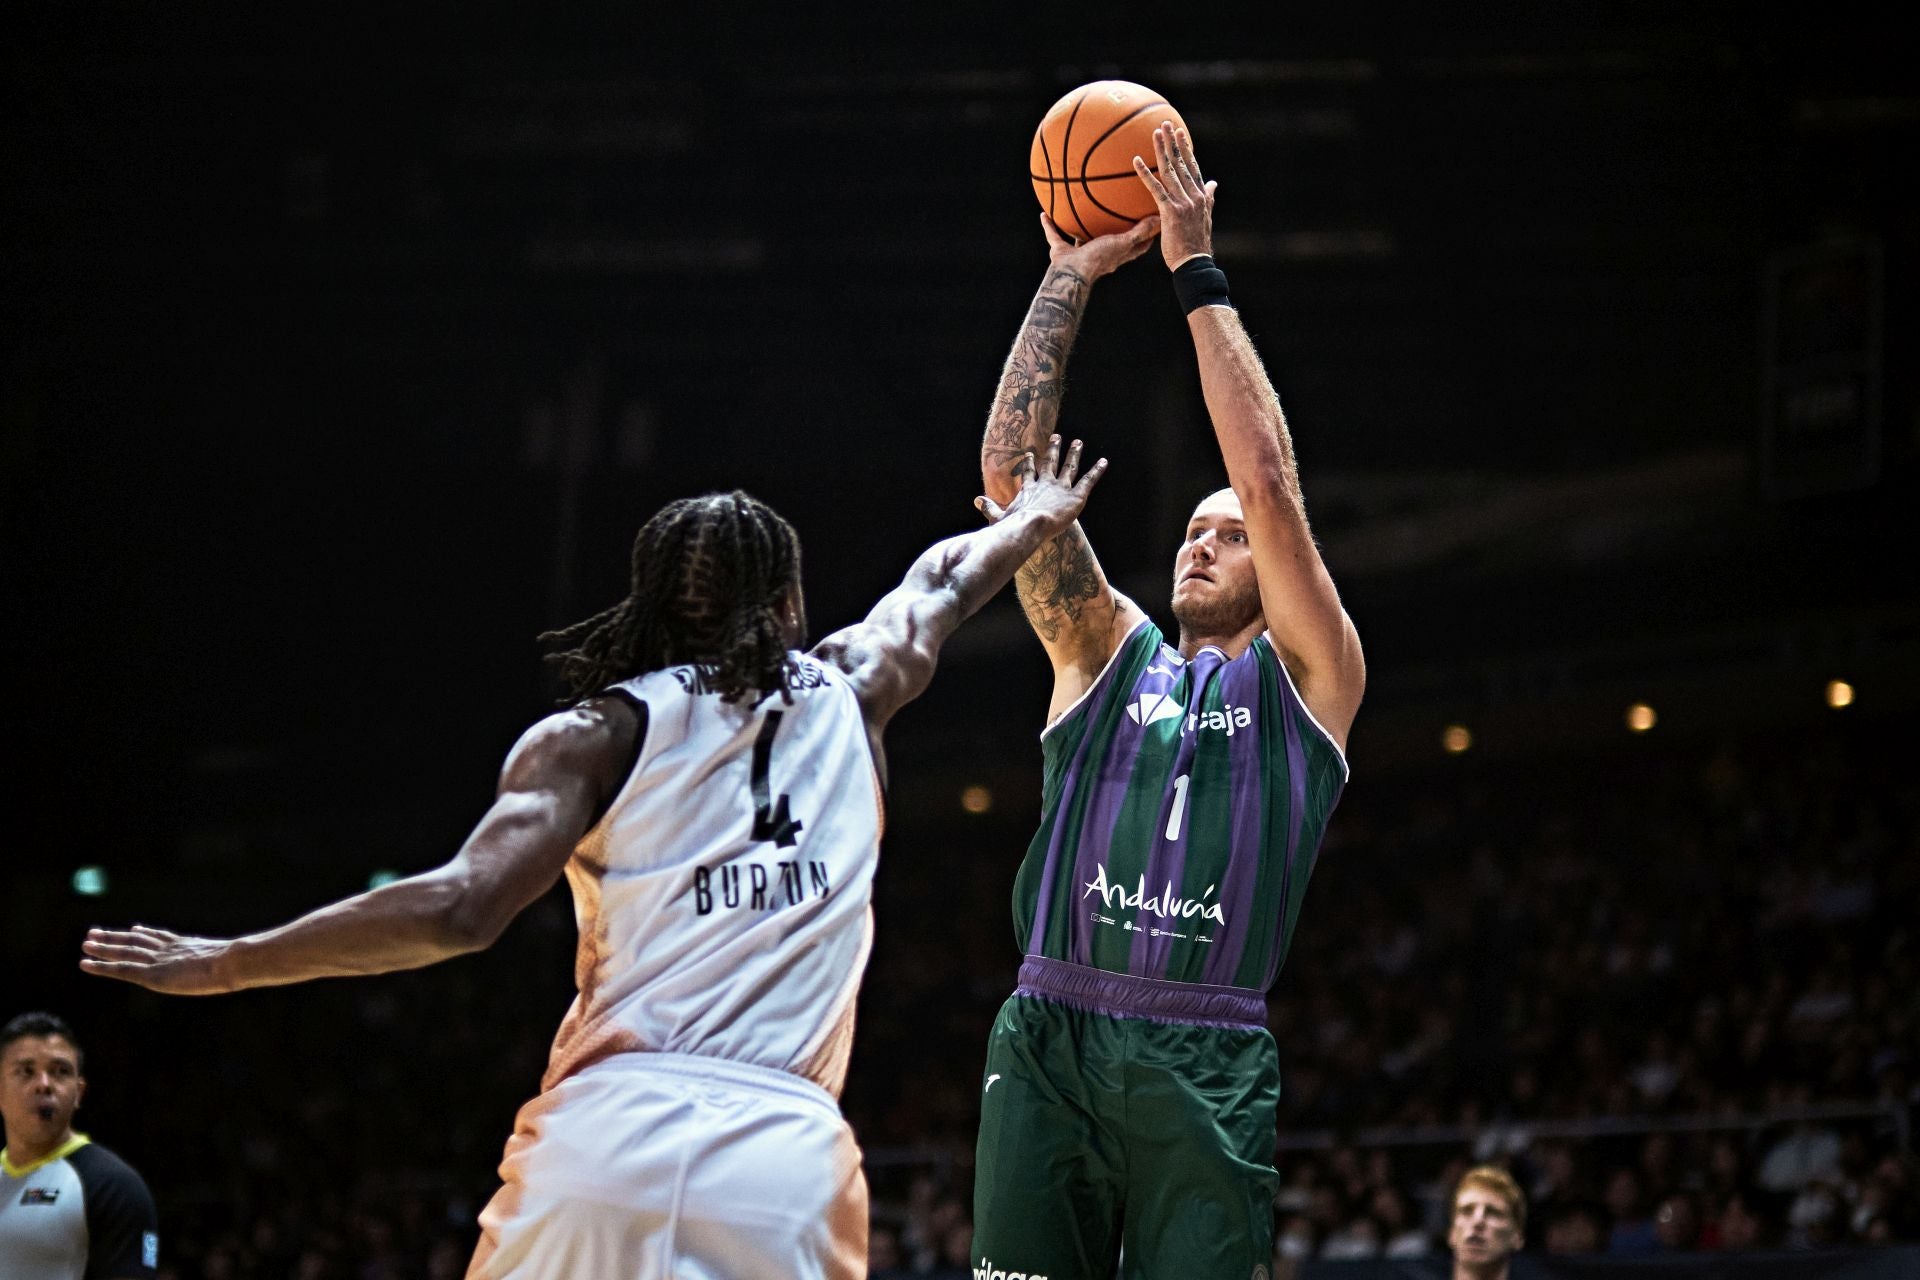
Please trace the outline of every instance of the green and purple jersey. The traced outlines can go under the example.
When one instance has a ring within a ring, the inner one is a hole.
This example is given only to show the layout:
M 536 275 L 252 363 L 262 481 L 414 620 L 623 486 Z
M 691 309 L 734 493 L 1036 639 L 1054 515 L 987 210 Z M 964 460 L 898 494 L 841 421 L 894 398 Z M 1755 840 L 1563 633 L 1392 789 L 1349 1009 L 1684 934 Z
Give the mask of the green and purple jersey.
M 1043 734 L 1044 776 L 1043 818 L 1015 882 L 1016 937 L 1026 953 L 1021 990 L 1103 1010 L 1191 1021 L 1249 1024 L 1264 1021 L 1264 997 L 1285 957 L 1320 842 L 1348 774 L 1343 754 L 1305 706 L 1270 641 L 1262 634 L 1235 660 L 1211 646 L 1184 660 L 1149 620 L 1129 634 L 1089 692 Z

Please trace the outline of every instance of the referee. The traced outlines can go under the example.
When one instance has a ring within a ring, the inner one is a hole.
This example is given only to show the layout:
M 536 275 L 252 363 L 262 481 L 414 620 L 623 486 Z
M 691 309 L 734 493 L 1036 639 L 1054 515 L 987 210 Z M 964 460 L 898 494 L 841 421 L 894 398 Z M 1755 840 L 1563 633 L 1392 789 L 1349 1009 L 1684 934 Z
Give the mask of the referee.
M 36 1012 L 18 1015 L 0 1029 L 0 1120 L 4 1120 L 5 1148 L 0 1150 L 0 1273 L 7 1280 L 150 1280 L 156 1273 L 158 1247 L 157 1216 L 152 1198 L 141 1176 L 117 1156 L 72 1128 L 72 1118 L 84 1094 L 83 1055 L 70 1027 L 54 1015 Z

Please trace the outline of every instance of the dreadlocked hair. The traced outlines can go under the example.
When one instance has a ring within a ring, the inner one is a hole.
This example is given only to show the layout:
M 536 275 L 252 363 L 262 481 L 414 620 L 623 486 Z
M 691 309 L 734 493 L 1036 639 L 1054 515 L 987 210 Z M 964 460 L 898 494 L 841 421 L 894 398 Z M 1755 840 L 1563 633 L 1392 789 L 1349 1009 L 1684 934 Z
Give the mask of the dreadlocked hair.
M 629 595 L 619 603 L 571 626 L 541 634 L 538 641 L 556 650 L 545 658 L 558 666 L 569 691 L 561 705 L 572 705 L 623 679 L 680 664 L 697 664 L 705 688 L 733 703 L 756 690 L 755 704 L 777 689 L 790 702 L 790 682 L 796 672 L 781 619 L 783 604 L 800 579 L 800 547 L 795 529 L 770 508 L 740 490 L 672 501 L 639 530 L 632 551 Z

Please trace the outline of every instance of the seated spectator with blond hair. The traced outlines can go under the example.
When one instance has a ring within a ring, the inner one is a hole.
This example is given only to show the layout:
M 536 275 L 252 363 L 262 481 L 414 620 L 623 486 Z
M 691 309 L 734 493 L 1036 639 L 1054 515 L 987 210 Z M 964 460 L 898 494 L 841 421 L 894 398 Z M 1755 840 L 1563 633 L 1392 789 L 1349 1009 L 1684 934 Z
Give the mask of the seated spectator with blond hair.
M 1492 1165 L 1480 1165 L 1463 1174 L 1455 1190 L 1448 1241 L 1454 1253 L 1453 1280 L 1507 1280 L 1511 1257 L 1521 1246 L 1525 1229 L 1526 1201 L 1520 1186 L 1505 1169 Z

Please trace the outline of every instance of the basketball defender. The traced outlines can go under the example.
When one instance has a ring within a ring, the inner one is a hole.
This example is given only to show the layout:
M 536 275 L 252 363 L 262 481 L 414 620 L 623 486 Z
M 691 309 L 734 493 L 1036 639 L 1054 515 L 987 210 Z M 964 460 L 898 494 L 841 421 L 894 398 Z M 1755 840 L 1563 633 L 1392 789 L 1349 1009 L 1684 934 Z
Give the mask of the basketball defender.
M 468 1277 L 531 1280 L 591 1277 L 852 1277 L 866 1274 L 867 1203 L 860 1154 L 835 1102 L 848 1062 L 854 1005 L 871 938 L 870 894 L 882 819 L 882 729 L 929 682 L 941 644 L 1041 543 L 1071 525 L 1106 464 L 1076 482 L 1078 442 L 1061 463 L 1057 438 L 1002 507 L 981 498 L 989 527 L 933 546 L 864 620 L 799 653 L 804 628 L 798 537 L 775 512 L 738 491 L 672 503 L 645 524 L 634 546 L 631 592 L 618 606 L 544 639 L 556 645 L 575 705 L 534 725 L 507 757 L 496 802 L 448 864 L 232 941 L 180 936 L 154 928 L 89 932 L 81 968 L 171 994 L 199 994 L 417 967 L 485 947 L 565 870 L 578 916 L 577 998 L 558 1032 L 540 1094 L 520 1111 Z
M 1003 372 L 981 450 L 988 493 L 1011 496 L 1019 461 L 1056 419 L 1065 362 L 1095 280 L 1147 250 L 1157 229 L 1197 354 L 1206 404 L 1231 486 L 1204 499 L 1190 516 L 1174 562 L 1172 610 L 1181 631 L 1173 647 L 1133 601 L 1111 588 L 1078 524 L 1050 542 L 1018 573 L 1019 596 L 1056 675 L 1044 733 L 1043 818 L 1015 881 L 1016 939 L 1025 952 L 1017 990 L 1000 1011 L 988 1046 L 976 1167 L 975 1270 L 1073 1280 L 1107 1280 L 1122 1255 L 1127 1277 L 1264 1277 L 1270 1261 L 1278 1068 L 1263 998 L 1282 964 L 1324 827 L 1346 780 L 1345 741 L 1365 686 L 1361 647 L 1308 530 L 1287 423 L 1210 254 L 1214 184 L 1203 181 L 1185 132 L 1163 124 L 1154 135 L 1159 178 L 1136 158 L 1159 214 L 1130 230 L 1072 246 L 1046 221 L 1051 262 Z

